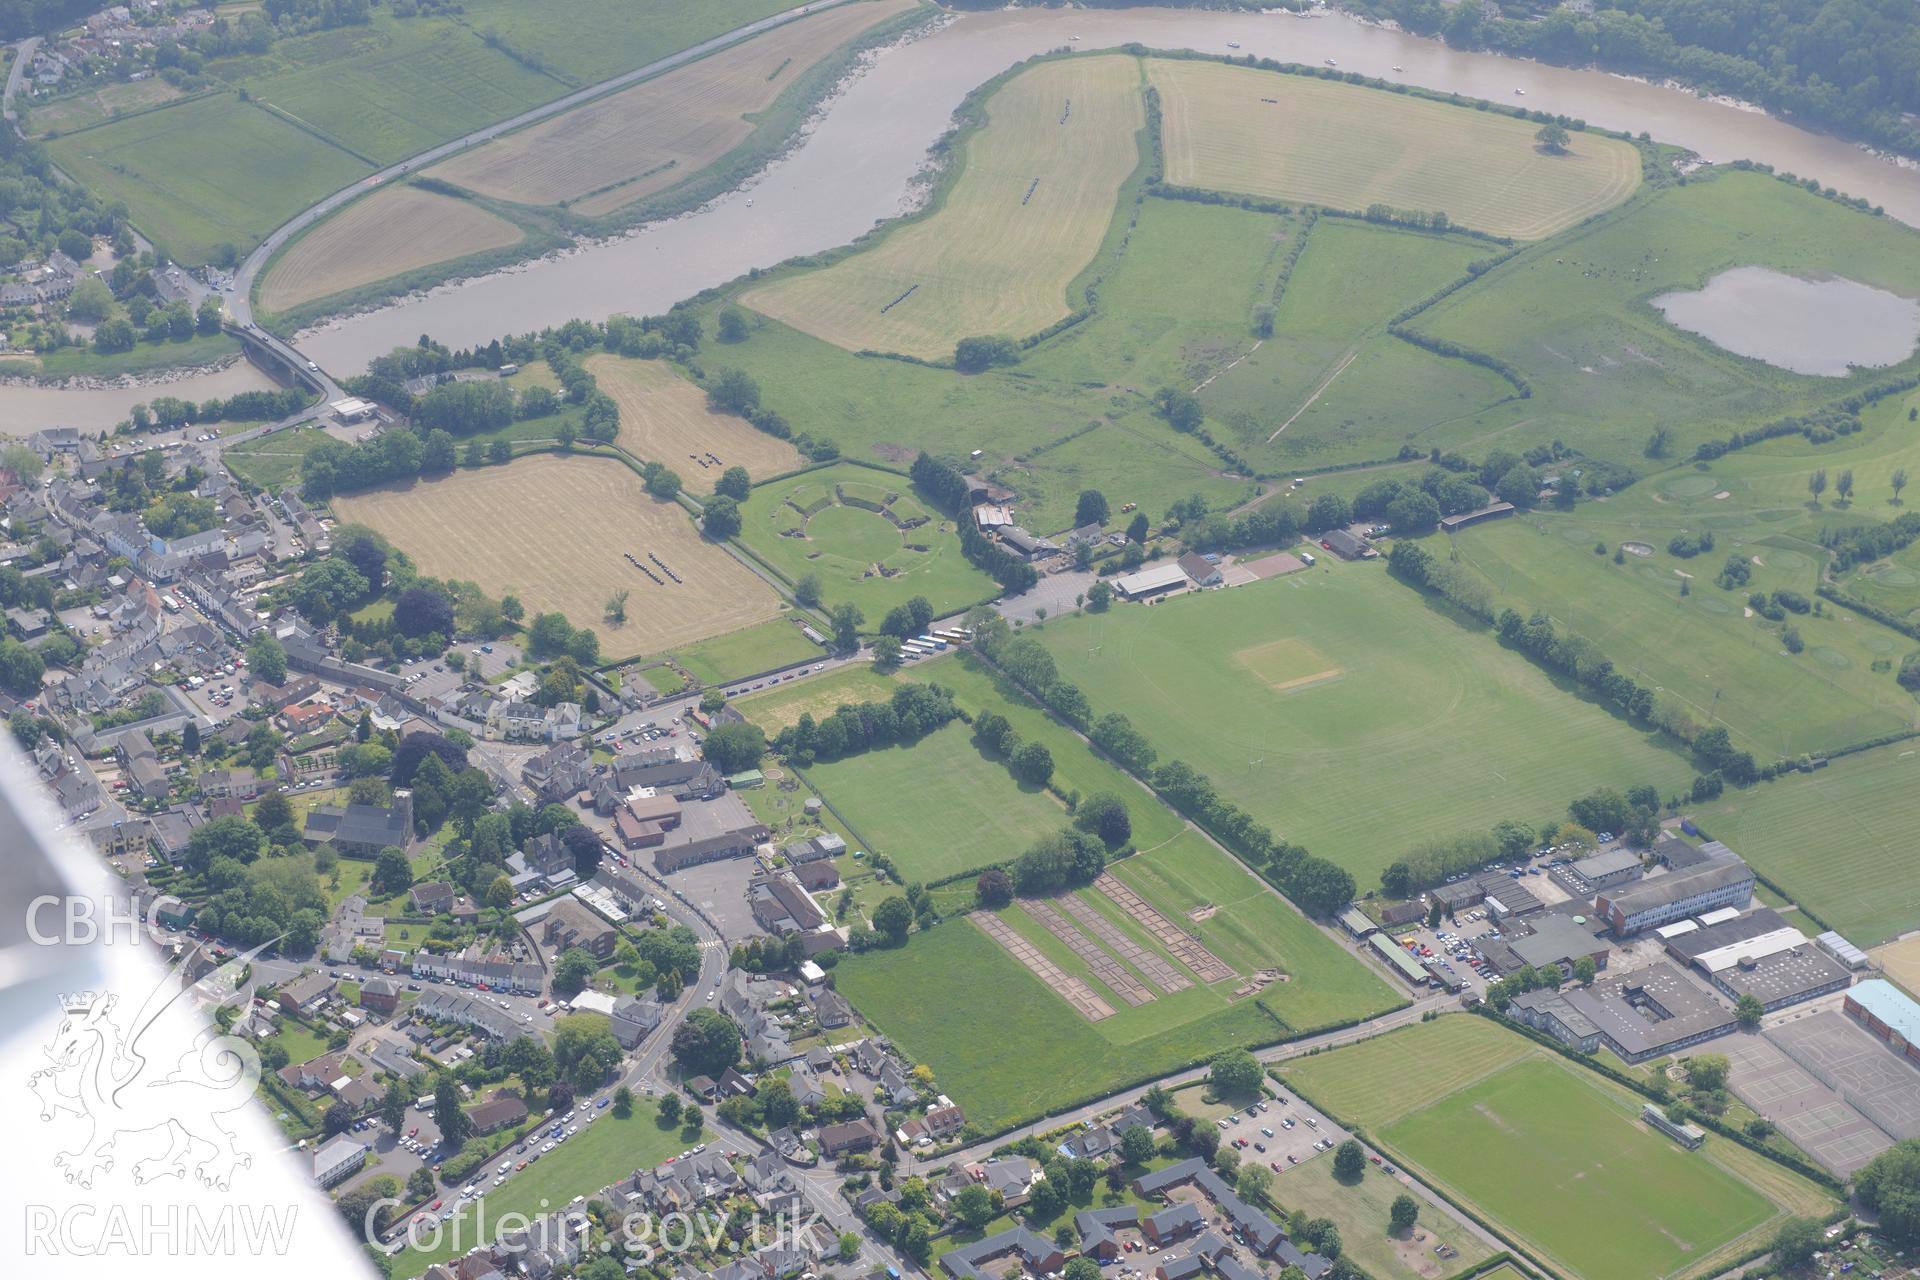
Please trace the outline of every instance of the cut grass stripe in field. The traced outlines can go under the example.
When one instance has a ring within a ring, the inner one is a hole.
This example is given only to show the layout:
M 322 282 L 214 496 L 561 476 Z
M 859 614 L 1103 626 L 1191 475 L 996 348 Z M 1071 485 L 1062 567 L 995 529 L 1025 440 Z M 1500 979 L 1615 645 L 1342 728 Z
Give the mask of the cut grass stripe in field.
M 1045 63 L 1016 75 L 987 103 L 988 125 L 966 142 L 963 169 L 939 209 L 929 216 L 894 228 L 880 243 L 822 270 L 796 275 L 742 295 L 742 302 L 787 324 L 851 350 L 871 348 L 930 358 L 950 357 L 958 338 L 983 334 L 1029 335 L 1068 315 L 1067 286 L 1095 255 L 1112 220 L 1118 191 L 1139 162 L 1136 134 L 1145 119 L 1137 61 L 1129 56 L 1111 55 Z
M 1454 222 L 1494 234 L 1531 240 L 1549 235 L 1627 199 L 1640 182 L 1640 154 L 1628 143 L 1586 132 L 1574 133 L 1568 155 L 1550 155 L 1535 141 L 1536 124 L 1499 114 L 1332 81 L 1208 62 L 1154 59 L 1148 62 L 1149 80 L 1162 96 L 1166 176 L 1169 183 L 1360 210 L 1378 201 L 1399 209 L 1445 211 Z

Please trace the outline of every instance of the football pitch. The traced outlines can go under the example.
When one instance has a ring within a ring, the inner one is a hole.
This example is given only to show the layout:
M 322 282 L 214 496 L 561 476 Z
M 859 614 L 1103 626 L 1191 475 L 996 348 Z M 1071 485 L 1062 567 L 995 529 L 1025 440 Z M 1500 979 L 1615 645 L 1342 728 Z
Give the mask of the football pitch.
M 1373 1133 L 1387 1150 L 1557 1268 L 1582 1280 L 1648 1280 L 1652 1277 L 1714 1274 L 1787 1214 L 1823 1214 L 1831 1202 L 1817 1187 L 1727 1141 L 1711 1137 L 1701 1150 L 1689 1151 L 1639 1120 L 1640 1097 L 1485 1020 L 1462 1016 L 1426 1023 L 1289 1065 L 1283 1077 L 1309 1099 Z

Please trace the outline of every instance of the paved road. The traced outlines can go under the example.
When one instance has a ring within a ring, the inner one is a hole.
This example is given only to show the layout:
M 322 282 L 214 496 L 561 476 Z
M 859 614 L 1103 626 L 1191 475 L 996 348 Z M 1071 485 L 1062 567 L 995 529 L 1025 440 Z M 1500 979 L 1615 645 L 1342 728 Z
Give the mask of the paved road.
M 0 95 L 0 113 L 8 122 L 17 119 L 14 101 L 25 80 L 28 68 L 42 39 L 36 36 L 21 41 L 15 47 L 15 57 L 4 88 L 4 93 Z
M 236 274 L 232 308 L 235 319 L 244 325 L 252 323 L 250 295 L 255 278 L 273 255 L 292 238 L 347 203 L 387 181 L 428 166 L 500 136 L 681 65 L 689 63 L 725 47 L 848 0 L 819 0 L 811 4 L 750 23 L 664 58 L 587 87 L 396 163 L 323 199 L 280 226 L 249 255 Z

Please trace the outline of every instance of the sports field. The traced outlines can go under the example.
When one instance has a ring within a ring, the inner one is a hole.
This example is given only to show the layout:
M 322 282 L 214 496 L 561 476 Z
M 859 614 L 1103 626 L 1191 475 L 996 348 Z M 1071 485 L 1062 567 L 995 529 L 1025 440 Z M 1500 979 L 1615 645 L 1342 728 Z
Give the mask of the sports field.
M 1458 1016 L 1427 1023 L 1289 1065 L 1282 1075 L 1309 1099 L 1371 1132 L 1389 1152 L 1558 1267 L 1583 1280 L 1645 1280 L 1649 1277 L 1711 1274 L 1789 1214 L 1820 1214 L 1831 1201 L 1818 1188 L 1728 1142 L 1712 1137 L 1701 1151 L 1689 1152 L 1639 1121 L 1639 1097 L 1484 1020 Z
M 1003 762 L 983 755 L 965 724 L 956 721 L 909 746 L 895 746 L 813 766 L 807 776 L 857 833 L 893 861 L 907 881 L 931 881 L 1013 859 L 1043 837 L 1063 828 L 1069 820 L 1062 804 L 1044 791 L 1017 784 Z
M 950 357 L 958 338 L 983 334 L 1028 335 L 1069 314 L 1067 286 L 1096 253 L 1114 216 L 1117 192 L 1140 161 L 1136 135 L 1145 118 L 1137 60 L 1110 55 L 1043 63 L 1008 80 L 985 104 L 989 123 L 965 142 L 961 172 L 934 213 L 891 229 L 880 242 L 822 270 L 794 275 L 742 295 L 742 301 L 763 313 L 850 350 L 877 349 L 930 358 Z
M 406 185 L 387 189 L 355 203 L 311 229 L 278 258 L 259 287 L 259 302 L 264 309 L 279 311 L 369 283 L 475 253 L 512 246 L 525 238 L 522 228 L 471 203 Z
M 857 34 L 914 6 L 919 0 L 859 0 L 811 15 L 449 159 L 429 171 L 429 175 L 498 199 L 533 205 L 563 205 L 596 217 L 676 184 L 721 159 L 753 131 L 755 117 L 810 68 Z
M 1273 916 L 1242 902 L 1247 919 L 1263 919 L 1258 951 L 1228 962 L 1253 966 L 1226 980 L 1168 991 L 1152 976 L 1164 968 L 1195 977 L 1102 892 L 1087 888 L 1048 903 L 1117 958 L 1122 937 L 1158 963 L 1127 959 L 1122 968 L 1147 982 L 1156 995 L 1133 1006 L 1020 903 L 998 914 L 1008 928 L 1062 973 L 1081 982 L 1114 1010 L 1096 1021 L 1082 1016 L 982 929 L 965 920 L 949 920 L 898 949 L 847 957 L 836 972 L 839 989 L 915 1060 L 932 1065 L 941 1088 L 956 1098 L 975 1122 L 998 1129 L 1181 1067 L 1230 1046 L 1267 1043 L 1348 1018 L 1363 1018 L 1395 1006 L 1398 998 L 1366 967 L 1274 897 Z M 1166 856 L 1210 884 L 1241 873 L 1225 855 L 1189 835 L 1166 847 Z M 1234 994 L 1259 967 L 1282 970 L 1289 979 L 1239 997 Z M 1188 924 L 1175 899 L 1151 899 L 1158 910 Z M 1194 926 L 1213 944 L 1223 912 Z
M 705 392 L 663 361 L 643 361 L 602 354 L 588 358 L 584 365 L 620 407 L 620 429 L 616 443 L 640 458 L 660 461 L 676 470 L 695 492 L 711 492 L 727 466 L 743 465 L 754 478 L 780 474 L 805 465 L 805 458 L 789 443 L 759 431 L 741 417 L 710 410 Z
M 699 536 L 684 508 L 647 495 L 637 474 L 613 460 L 537 455 L 504 466 L 461 471 L 445 478 L 377 489 L 332 500 L 339 519 L 368 524 L 409 554 L 424 574 L 475 581 L 490 595 L 518 594 L 530 614 L 559 610 L 576 626 L 596 629 L 607 657 L 655 651 L 750 625 L 779 613 L 779 600 L 764 583 L 725 551 Z M 684 581 L 659 584 L 627 561 L 626 552 L 647 563 L 648 553 L 658 554 Z M 604 620 L 604 603 L 617 591 L 629 591 L 624 625 Z
M 47 145 L 59 166 L 78 181 L 108 199 L 126 202 L 136 225 L 174 259 L 189 263 L 205 262 L 223 242 L 247 249 L 293 213 L 372 171 L 367 164 L 232 94 L 215 94 L 59 138 Z
M 1382 564 L 1340 564 L 1328 556 L 1317 569 L 1234 589 L 1050 621 L 1039 635 L 1066 678 L 1084 691 L 1096 713 L 1122 711 L 1159 750 L 1161 761 L 1180 758 L 1210 778 L 1221 794 L 1281 835 L 1351 870 L 1363 887 L 1413 843 L 1484 829 L 1501 815 L 1536 822 L 1594 786 L 1651 783 L 1671 790 L 1691 775 L 1682 759 L 1606 712 L 1567 693 L 1525 659 L 1501 648 L 1490 633 L 1466 628 L 1387 575 Z
M 1499 114 L 1334 81 L 1199 61 L 1156 59 L 1148 63 L 1149 80 L 1161 95 L 1166 176 L 1169 183 L 1358 210 L 1378 202 L 1408 210 L 1445 211 L 1454 222 L 1494 234 L 1532 240 L 1549 235 L 1627 199 L 1641 181 L 1641 157 L 1629 143 L 1584 132 L 1573 133 L 1568 155 L 1550 155 L 1534 138 L 1538 125 Z
M 1920 903 L 1912 893 L 1889 892 L 1889 886 L 1907 883 L 1912 873 L 1912 835 L 1920 824 L 1920 753 L 1915 742 L 1903 742 L 1841 758 L 1814 774 L 1791 774 L 1701 808 L 1696 815 L 1704 828 L 1736 850 L 1805 907 L 1860 946 L 1873 946 L 1920 927 Z
M 819 576 L 827 606 L 848 600 L 863 609 L 869 629 L 878 626 L 886 610 L 917 595 L 927 597 L 939 615 L 997 595 L 997 584 L 963 559 L 953 524 L 921 504 L 904 477 L 842 463 L 757 487 L 742 506 L 742 542 L 792 581 L 809 574 Z

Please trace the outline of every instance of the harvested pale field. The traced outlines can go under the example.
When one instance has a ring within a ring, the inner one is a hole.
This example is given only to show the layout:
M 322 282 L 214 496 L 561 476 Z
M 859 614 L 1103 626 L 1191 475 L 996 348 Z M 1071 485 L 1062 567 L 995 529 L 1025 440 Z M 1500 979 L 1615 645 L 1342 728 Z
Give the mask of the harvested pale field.
M 1114 215 L 1117 193 L 1139 161 L 1135 135 L 1145 120 L 1138 62 L 1129 56 L 1109 55 L 1043 63 L 1014 77 L 987 102 L 988 124 L 965 143 L 963 168 L 940 207 L 928 217 L 899 226 L 875 246 L 821 270 L 794 276 L 745 294 L 742 301 L 771 317 L 847 349 L 879 349 L 929 358 L 951 356 L 956 340 L 970 335 L 1035 333 L 1069 314 L 1067 286 L 1095 255 Z
M 1170 60 L 1150 60 L 1147 76 L 1162 98 L 1166 181 L 1174 184 L 1359 210 L 1378 202 L 1403 210 L 1443 211 L 1456 223 L 1498 235 L 1527 239 L 1545 237 L 1627 198 L 1640 182 L 1639 153 L 1626 142 L 1585 132 L 1573 132 L 1569 154 L 1552 156 L 1534 138 L 1539 125 L 1504 115 L 1317 78 L 1212 63 Z
M 301 237 L 275 263 L 261 286 L 260 305 L 271 312 L 284 310 L 330 295 L 463 256 L 511 246 L 523 239 L 524 232 L 512 223 L 467 201 L 407 186 L 395 186 L 355 203 Z
M 688 485 L 700 492 L 711 492 L 726 467 L 741 465 L 757 480 L 790 471 L 804 464 L 805 458 L 790 444 L 760 431 L 740 417 L 709 410 L 704 390 L 676 374 L 665 362 L 629 359 L 610 355 L 596 355 L 584 364 L 620 408 L 620 428 L 617 443 L 640 458 L 661 461 L 681 474 Z M 721 459 L 716 466 L 707 455 Z
M 533 205 L 563 205 L 597 217 L 673 185 L 711 165 L 748 137 L 755 125 L 749 117 L 766 109 L 801 74 L 862 32 L 914 6 L 918 0 L 859 0 L 801 19 L 458 156 L 430 170 L 430 175 L 493 198 Z
M 683 507 L 646 495 L 639 477 L 625 465 L 611 460 L 540 455 L 499 467 L 459 471 L 446 478 L 372 490 L 332 501 L 340 520 L 365 523 L 386 535 L 429 575 L 475 581 L 490 595 L 517 594 L 530 614 L 559 611 L 577 626 L 595 628 L 608 658 L 655 651 L 750 625 L 778 614 L 780 602 L 768 587 L 724 550 L 700 537 Z M 660 557 L 682 580 L 678 585 L 660 574 L 662 586 L 626 560 L 628 552 L 650 567 L 649 552 Z M 626 623 L 611 625 L 602 618 L 606 600 L 622 590 L 629 592 Z

